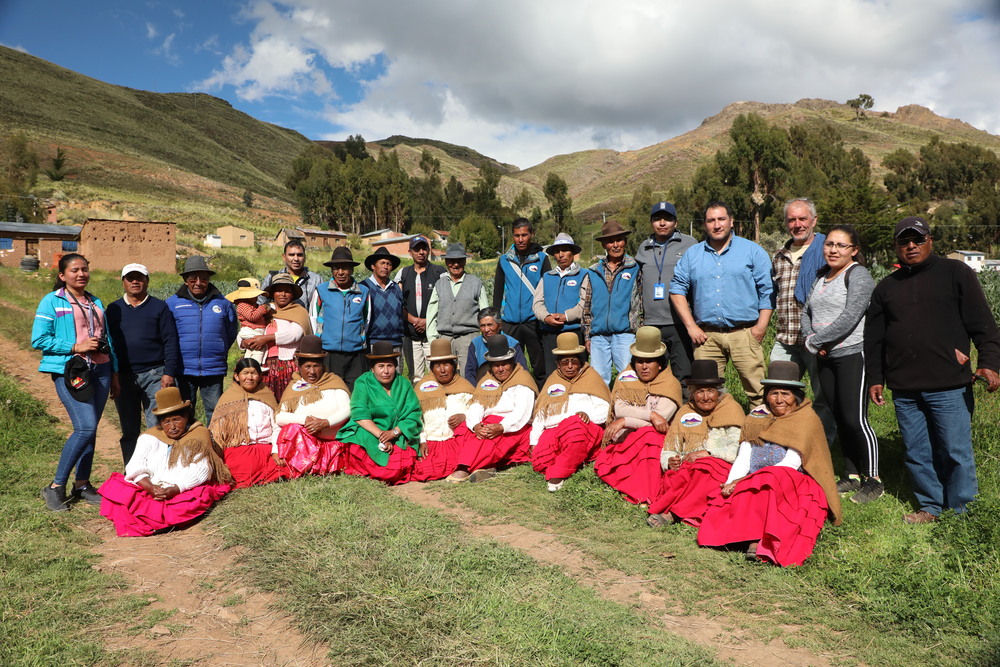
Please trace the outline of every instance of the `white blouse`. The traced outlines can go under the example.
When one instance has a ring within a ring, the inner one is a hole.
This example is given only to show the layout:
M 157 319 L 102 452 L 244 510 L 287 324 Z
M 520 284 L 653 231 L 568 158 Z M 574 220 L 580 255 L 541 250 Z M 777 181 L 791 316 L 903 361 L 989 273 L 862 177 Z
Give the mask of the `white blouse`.
M 155 485 L 166 486 L 175 485 L 183 492 L 206 483 L 211 476 L 211 468 L 205 456 L 200 457 L 186 466 L 179 465 L 169 466 L 169 458 L 173 447 L 148 434 L 141 434 L 137 440 L 135 450 L 125 469 L 125 480 L 135 483 L 147 477 Z
M 445 407 L 428 410 L 423 412 L 423 429 L 420 435 L 420 442 L 435 441 L 442 441 L 450 439 L 454 434 L 448 423 L 449 416 L 466 414 L 472 401 L 471 393 L 457 393 L 446 396 Z
M 516 432 L 528 424 L 534 407 L 534 392 L 528 387 L 521 385 L 514 385 L 503 391 L 501 396 L 496 405 L 488 410 L 484 409 L 479 403 L 472 401 L 466 413 L 466 425 L 471 430 L 487 416 L 494 415 L 502 417 L 501 424 L 505 433 Z
M 580 412 L 586 413 L 592 423 L 604 425 L 607 419 L 610 407 L 608 402 L 600 398 L 584 393 L 574 393 L 569 395 L 565 408 L 562 412 L 546 417 L 536 416 L 532 423 L 529 441 L 532 448 L 537 444 L 541 435 L 544 430 L 558 425 L 565 419 Z
M 342 389 L 328 389 L 321 392 L 321 399 L 307 405 L 299 404 L 295 411 L 290 412 L 280 409 L 275 418 L 276 424 L 281 427 L 291 424 L 304 424 L 308 416 L 325 419 L 332 425 L 318 433 L 316 437 L 326 440 L 334 439 L 340 427 L 344 425 L 350 417 L 350 395 Z M 297 383 L 285 391 L 294 391 Z M 303 382 L 303 389 L 307 388 Z

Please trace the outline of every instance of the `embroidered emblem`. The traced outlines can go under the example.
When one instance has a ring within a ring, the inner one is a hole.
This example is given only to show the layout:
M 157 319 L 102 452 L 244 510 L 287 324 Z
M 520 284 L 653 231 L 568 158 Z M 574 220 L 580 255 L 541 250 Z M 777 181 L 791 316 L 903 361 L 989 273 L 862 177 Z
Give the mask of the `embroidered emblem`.
M 538 267 L 535 265 L 530 265 L 528 268 L 528 270 L 532 272 L 536 272 L 538 271 Z
M 548 388 L 547 393 L 550 396 L 558 396 L 562 395 L 566 393 L 566 389 L 564 385 L 556 383 L 552 385 Z
M 219 314 L 223 311 L 219 305 L 215 305 L 212 307 L 212 311 L 217 314 Z
M 362 298 L 359 296 L 357 296 L 352 299 L 352 301 L 353 303 L 358 304 L 362 303 Z
M 571 279 L 566 282 L 567 286 L 573 287 L 577 286 L 578 282 L 574 279 Z
M 701 415 L 696 413 L 690 412 L 683 415 L 680 421 L 681 425 L 688 427 L 692 427 L 697 426 L 703 423 L 703 419 Z
M 300 379 L 295 382 L 292 386 L 293 391 L 303 391 L 307 389 L 311 386 L 310 383 Z
M 486 379 L 480 384 L 480 388 L 486 390 L 494 390 L 500 388 L 500 383 L 495 380 L 491 379 Z
M 626 272 L 622 274 L 622 280 L 630 280 L 632 276 L 632 274 L 628 272 Z
M 765 405 L 760 405 L 755 408 L 750 412 L 750 416 L 757 417 L 765 417 L 770 415 L 769 411 Z
M 635 381 L 639 379 L 635 371 L 631 370 L 626 370 L 619 375 L 617 379 L 619 381 Z
M 430 380 L 420 385 L 419 389 L 422 391 L 432 391 L 439 388 L 440 386 L 438 383 L 432 380 Z

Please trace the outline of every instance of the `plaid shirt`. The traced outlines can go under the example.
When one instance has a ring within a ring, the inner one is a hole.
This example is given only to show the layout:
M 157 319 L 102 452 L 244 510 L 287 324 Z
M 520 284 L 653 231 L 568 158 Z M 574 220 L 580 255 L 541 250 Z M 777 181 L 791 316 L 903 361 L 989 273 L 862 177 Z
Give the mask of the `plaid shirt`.
M 802 305 L 795 299 L 794 292 L 801 264 L 801 255 L 797 261 L 793 261 L 789 248 L 791 240 L 775 253 L 772 262 L 772 277 L 774 282 L 775 312 L 777 316 L 776 337 L 778 341 L 787 345 L 803 345 L 803 340 L 801 333 L 801 315 Z

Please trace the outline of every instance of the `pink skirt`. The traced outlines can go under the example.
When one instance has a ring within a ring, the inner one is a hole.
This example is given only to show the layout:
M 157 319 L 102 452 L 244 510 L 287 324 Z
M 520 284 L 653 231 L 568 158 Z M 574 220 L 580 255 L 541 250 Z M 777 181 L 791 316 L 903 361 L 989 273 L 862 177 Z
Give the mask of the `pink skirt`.
M 599 451 L 594 461 L 594 469 L 597 476 L 610 486 L 623 494 L 626 500 L 634 504 L 648 503 L 659 494 L 662 476 L 661 455 L 665 436 L 650 425 L 636 430 L 628 435 L 623 442 L 610 445 Z
M 341 471 L 345 463 L 344 458 L 345 445 L 339 441 L 320 439 L 308 433 L 302 424 L 290 424 L 282 427 L 277 440 L 279 456 L 285 460 L 289 469 L 289 476 L 293 478 L 308 474 L 325 475 Z
M 124 537 L 137 536 L 148 536 L 157 531 L 185 524 L 202 515 L 232 488 L 227 484 L 205 484 L 183 492 L 168 500 L 157 500 L 137 485 L 127 481 L 121 473 L 116 472 L 102 484 L 98 492 L 103 497 L 99 513 L 113 522 L 118 536 Z
M 411 481 L 412 473 L 417 461 L 416 457 L 417 453 L 414 449 L 394 447 L 389 454 L 389 460 L 385 466 L 380 466 L 372 460 L 365 449 L 359 445 L 351 443 L 344 443 L 345 451 L 343 473 L 351 475 L 368 477 L 392 485 L 402 484 Z
M 728 477 L 732 464 L 715 457 L 707 456 L 698 459 L 692 463 L 683 463 L 678 470 L 668 470 L 663 473 L 660 490 L 649 506 L 649 514 L 660 514 L 669 511 L 685 523 L 696 527 L 700 525 L 708 504 L 708 497 L 719 490 Z
M 733 493 L 725 499 L 718 490 L 708 497 L 708 508 L 704 515 L 697 537 L 698 544 L 704 546 L 721 546 L 734 543 L 759 541 L 756 557 L 779 566 L 801 565 L 811 554 L 828 513 L 828 503 L 822 487 L 809 476 L 787 467 L 769 466 L 757 471 L 738 483 Z
M 224 461 L 231 472 L 236 483 L 235 488 L 242 488 L 269 483 L 281 479 L 289 479 L 292 475 L 292 471 L 288 466 L 280 467 L 276 464 L 271 456 L 271 445 L 265 443 L 228 447 L 223 450 Z
M 592 423 L 585 423 L 575 414 L 566 418 L 556 426 L 546 429 L 541 435 L 531 454 L 532 467 L 535 471 L 543 474 L 547 480 L 568 478 L 574 474 L 586 463 L 593 460 L 598 452 L 603 435 L 603 426 Z
M 465 466 L 470 472 L 484 468 L 493 468 L 527 462 L 530 456 L 530 424 L 515 432 L 505 433 L 493 439 L 481 439 L 463 424 L 455 432 L 455 437 L 461 442 L 457 464 Z M 495 424 L 500 422 L 502 418 L 491 414 L 483 420 L 483 424 Z
M 441 441 L 426 441 L 424 456 L 416 461 L 411 477 L 411 481 L 425 482 L 443 479 L 455 471 L 459 463 L 459 457 L 461 450 L 461 441 L 457 436 Z

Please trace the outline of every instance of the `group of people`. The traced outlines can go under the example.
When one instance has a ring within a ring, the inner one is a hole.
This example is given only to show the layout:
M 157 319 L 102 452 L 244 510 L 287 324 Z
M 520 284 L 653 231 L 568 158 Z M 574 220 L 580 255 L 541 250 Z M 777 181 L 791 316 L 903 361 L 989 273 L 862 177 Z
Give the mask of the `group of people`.
M 49 510 L 66 510 L 71 497 L 98 505 L 122 535 L 143 535 L 193 520 L 231 489 L 307 475 L 358 474 L 392 484 L 420 481 L 479 482 L 508 466 L 529 462 L 555 493 L 586 463 L 628 501 L 645 507 L 651 527 L 682 521 L 699 527 L 698 542 L 708 546 L 739 545 L 751 557 L 786 566 L 807 559 L 825 520 L 841 521 L 840 495 L 862 504 L 882 496 L 877 440 L 867 420 L 867 399 L 881 405 L 886 385 L 893 394 L 919 508 L 903 518 L 910 523 L 934 522 L 945 508 L 962 512 L 977 492 L 971 437 L 970 337 L 980 354 L 975 374 L 993 391 L 1000 387 L 1000 334 L 975 275 L 960 263 L 933 255 L 930 230 L 921 218 L 904 218 L 894 231 L 901 267 L 876 286 L 865 267 L 857 232 L 846 224 L 818 234 L 815 205 L 797 198 L 784 206 L 790 240 L 771 258 L 756 244 L 733 234 L 732 211 L 717 201 L 706 208 L 702 243 L 678 231 L 674 205 L 660 201 L 650 212 L 651 233 L 634 258 L 625 251 L 630 230 L 608 220 L 597 237 L 606 254 L 587 269 L 575 263 L 581 248 L 565 233 L 543 250 L 526 219 L 513 222 L 513 245 L 498 261 L 491 304 L 482 280 L 465 271 L 467 256 L 461 244 L 448 245 L 444 268 L 432 262 L 427 238 L 410 240 L 411 266 L 381 248 L 364 260 L 371 277 L 357 283 L 351 249 L 335 248 L 327 281 L 308 269 L 300 242 L 285 244 L 283 267 L 259 281 L 249 276 L 225 296 L 211 282 L 212 271 L 199 255 L 186 260 L 179 289 L 164 302 L 148 295 L 149 273 L 140 263 L 122 268 L 123 297 L 106 307 L 86 290 L 90 266 L 78 253 L 61 258 L 55 290 L 39 304 L 32 339 L 74 424 L 53 479 L 41 492 Z M 119 410 L 125 468 L 96 489 L 89 483 L 97 425 L 109 395 Z M 749 414 L 722 386 L 730 359 L 747 394 Z M 762 339 L 775 311 L 777 338 L 767 367 Z M 837 481 L 830 452 L 835 438 L 841 443 L 845 472 Z M 235 341 L 243 352 L 226 385 L 228 349 Z M 193 419 L 198 394 L 204 403 L 205 426 Z M 804 395 L 806 371 L 815 398 Z

